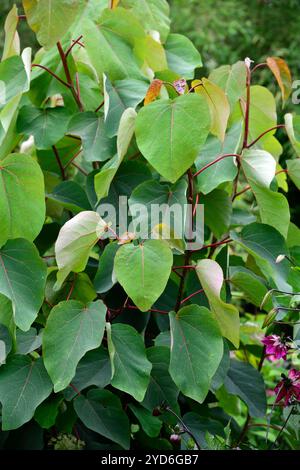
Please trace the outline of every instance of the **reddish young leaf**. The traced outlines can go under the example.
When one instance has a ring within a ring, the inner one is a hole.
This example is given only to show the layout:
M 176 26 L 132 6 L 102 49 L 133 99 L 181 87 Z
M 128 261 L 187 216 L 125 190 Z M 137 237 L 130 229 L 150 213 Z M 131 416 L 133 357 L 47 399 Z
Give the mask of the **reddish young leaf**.
M 266 62 L 276 79 L 281 90 L 282 96 L 283 106 L 286 101 L 291 93 L 292 85 L 292 80 L 291 73 L 287 64 L 284 60 L 278 57 L 268 57 Z
M 163 84 L 163 81 L 159 79 L 154 79 L 150 85 L 146 94 L 144 101 L 144 105 L 146 105 L 150 103 L 156 99 L 159 95 L 161 88 Z

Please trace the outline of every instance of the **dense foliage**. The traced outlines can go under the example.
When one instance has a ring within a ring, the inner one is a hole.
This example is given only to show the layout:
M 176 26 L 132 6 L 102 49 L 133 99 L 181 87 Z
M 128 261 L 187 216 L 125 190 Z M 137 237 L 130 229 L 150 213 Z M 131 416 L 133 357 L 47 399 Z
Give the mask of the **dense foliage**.
M 300 385 L 299 358 L 300 230 L 291 220 L 287 197 L 291 183 L 300 189 L 300 118 L 286 112 L 283 123 L 278 124 L 275 98 L 267 88 L 257 84 L 262 69 L 277 83 L 283 106 L 290 100 L 292 81 L 287 63 L 279 57 L 265 57 L 263 64 L 253 65 L 249 57 L 214 69 L 205 78 L 200 54 L 187 37 L 170 32 L 169 5 L 163 0 L 23 0 L 23 12 L 13 7 L 5 22 L 5 41 L 0 69 L 0 378 L 1 427 L 0 442 L 1 448 L 108 449 L 222 449 L 237 448 L 264 449 L 298 449 Z M 41 47 L 32 61 L 30 48 L 21 49 L 17 30 L 21 22 L 32 29 Z M 288 159 L 277 136 L 278 129 L 289 137 L 292 157 Z M 159 205 L 158 220 L 151 212 Z

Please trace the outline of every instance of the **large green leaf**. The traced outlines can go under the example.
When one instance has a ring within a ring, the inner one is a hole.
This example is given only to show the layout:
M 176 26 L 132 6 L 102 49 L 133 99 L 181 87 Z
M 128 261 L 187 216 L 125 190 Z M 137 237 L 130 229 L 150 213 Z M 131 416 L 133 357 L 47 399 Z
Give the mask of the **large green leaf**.
M 96 212 L 90 211 L 83 211 L 78 214 L 67 222 L 60 230 L 55 246 L 55 251 L 56 259 L 59 270 L 57 277 L 56 289 L 59 289 L 64 281 L 71 271 L 80 272 L 84 270 L 90 254 L 91 250 L 104 232 L 106 224 Z
M 238 396 L 245 402 L 248 407 L 250 416 L 259 418 L 265 416 L 267 404 L 266 399 L 265 387 L 263 379 L 260 373 L 249 364 L 240 361 L 232 360 L 231 365 L 224 383 L 226 390 L 230 393 Z
M 203 97 L 194 94 L 180 96 L 173 100 L 162 99 L 154 102 L 142 108 L 138 114 L 136 125 L 136 135 L 138 147 L 144 156 L 149 162 L 163 177 L 172 182 L 176 182 L 179 178 L 194 162 L 207 138 L 210 124 L 210 120 L 209 109 Z
M 289 291 L 290 287 L 287 281 L 288 274 L 290 265 L 288 261 L 284 260 L 280 263 L 276 263 L 276 260 L 279 255 L 289 255 L 288 250 L 283 236 L 274 228 L 265 224 L 253 223 L 244 227 L 240 235 L 237 235 L 235 232 L 231 232 L 231 237 L 247 250 L 254 257 L 256 262 L 268 281 L 274 281 L 276 286 L 280 289 Z
M 144 37 L 145 33 L 135 16 L 122 8 L 118 8 L 113 10 L 105 10 L 102 14 L 97 24 L 90 20 L 84 18 L 82 31 L 84 36 L 86 50 L 92 64 L 98 75 L 101 80 L 104 72 L 112 81 L 119 80 L 126 78 L 135 79 L 139 79 L 143 78 L 133 51 L 134 42 Z
M 107 162 L 95 176 L 94 181 L 95 191 L 99 201 L 100 200 L 108 195 L 109 190 L 111 183 L 119 168 L 126 154 L 134 133 L 136 117 L 136 111 L 132 108 L 127 108 L 122 115 L 119 126 L 117 138 L 117 155 Z
M 201 151 L 195 162 L 196 169 L 198 171 L 215 160 L 219 155 L 237 153 L 242 131 L 241 121 L 230 128 L 226 135 L 223 144 L 216 137 L 210 137 Z M 207 194 L 224 182 L 233 181 L 237 173 L 237 167 L 234 161 L 234 157 L 229 157 L 223 159 L 209 167 L 197 176 L 197 186 L 202 193 Z
M 172 312 L 169 315 L 170 319 L 171 337 L 171 347 L 170 374 L 177 386 L 183 394 L 201 403 L 203 402 L 209 390 L 211 380 L 215 373 L 221 361 L 223 353 L 223 341 L 219 328 L 210 311 L 204 307 L 200 307 L 196 305 L 190 305 L 181 309 L 178 313 Z
M 120 399 L 108 390 L 93 389 L 88 392 L 86 397 L 82 395 L 78 396 L 74 402 L 74 407 L 77 414 L 86 427 L 118 444 L 125 449 L 129 449 L 130 439 L 130 428 L 127 416 L 123 410 Z
M 86 3 L 86 0 L 23 0 L 23 5 L 28 23 L 31 28 L 36 34 L 40 44 L 47 49 L 49 49 L 57 43 L 65 34 L 69 30 Z
M 271 225 L 277 229 L 286 238 L 290 220 L 289 206 L 287 201 L 283 194 L 272 191 L 269 187 L 275 176 L 276 166 L 276 162 L 272 155 L 264 150 L 250 149 L 243 152 L 241 163 L 246 178 L 249 183 L 258 204 L 259 209 L 262 222 L 266 224 Z
M 124 112 L 127 108 L 131 108 L 135 109 L 138 104 L 144 99 L 149 85 L 146 81 L 132 79 L 116 80 L 113 85 L 107 76 L 104 79 L 104 90 L 105 102 L 104 107 L 105 125 L 107 133 L 110 137 L 117 135 L 121 117 Z
M 1 223 L 0 246 L 4 244 L 8 239 L 22 237 L 30 240 L 34 240 L 41 230 L 45 219 L 45 204 L 44 181 L 42 172 L 36 161 L 29 156 L 22 154 L 12 154 L 0 162 L 0 215 Z
M 0 292 L 12 301 L 15 324 L 22 330 L 27 331 L 35 319 L 42 304 L 44 297 L 44 291 L 46 279 L 46 265 L 39 256 L 37 249 L 33 244 L 24 239 L 14 239 L 7 242 L 0 250 Z
M 87 112 L 85 113 L 79 113 L 73 116 L 69 123 L 68 130 L 68 134 L 79 136 L 82 140 L 85 161 L 104 161 L 114 156 L 116 149 L 115 141 L 108 137 L 103 118 L 92 112 Z
M 71 300 L 60 303 L 51 310 L 43 335 L 43 351 L 46 368 L 54 384 L 54 391 L 57 392 L 62 390 L 68 386 L 75 374 L 77 365 L 79 361 L 87 351 L 94 349 L 100 346 L 104 333 L 106 309 L 102 301 L 92 302 L 86 306 L 80 302 Z
M 44 366 L 42 358 L 34 361 L 29 357 L 16 355 L 10 357 L 5 365 L 0 368 L 0 401 L 2 404 L 2 431 L 18 428 L 31 419 L 37 406 L 47 398 L 50 394 L 52 389 L 52 385 Z
M 215 83 L 224 90 L 227 96 L 232 110 L 237 101 L 243 96 L 246 88 L 246 67 L 244 62 L 240 61 L 231 66 L 229 65 L 224 65 L 212 71 L 209 76 L 209 80 Z
M 112 377 L 111 384 L 115 387 L 133 396 L 138 402 L 143 400 L 149 383 L 152 364 L 147 358 L 144 343 L 141 337 L 134 328 L 128 325 L 119 323 L 120 324 L 107 324 L 108 347 L 111 360 L 112 370 Z
M 256 149 L 251 150 L 252 149 L 243 151 L 241 162 L 242 167 L 246 177 L 250 185 L 253 183 L 257 185 L 269 188 L 272 181 L 275 176 L 276 166 L 276 162 L 272 155 L 265 151 Z
M 223 301 L 220 296 L 224 278 L 222 269 L 216 261 L 208 259 L 203 259 L 198 261 L 196 271 L 202 286 L 207 297 L 213 314 L 219 324 L 222 334 L 234 344 L 238 349 L 239 343 L 239 313 L 236 307 Z
M 120 5 L 131 10 L 139 19 L 145 28 L 150 32 L 154 30 L 159 32 L 162 42 L 166 42 L 165 41 L 168 35 L 170 29 L 169 8 L 168 2 L 165 0 L 121 0 Z
M 170 70 L 175 72 L 186 79 L 190 79 L 194 78 L 194 74 L 195 68 L 202 66 L 201 56 L 199 52 L 188 38 L 182 35 L 178 34 L 170 34 L 167 39 L 165 46 L 167 59 Z
M 165 289 L 168 280 L 171 272 L 173 259 L 172 252 L 165 241 L 157 240 L 148 240 L 138 245 L 130 244 L 122 246 L 118 251 L 115 257 L 114 266 L 116 278 L 129 296 L 141 311 L 148 311 Z
M 36 147 L 39 149 L 47 149 L 58 142 L 64 135 L 67 131 L 68 123 L 70 119 L 69 111 L 65 107 L 60 107 L 40 109 L 29 105 L 21 108 L 17 122 L 17 129 L 19 133 L 24 133 L 28 135 L 33 135 Z

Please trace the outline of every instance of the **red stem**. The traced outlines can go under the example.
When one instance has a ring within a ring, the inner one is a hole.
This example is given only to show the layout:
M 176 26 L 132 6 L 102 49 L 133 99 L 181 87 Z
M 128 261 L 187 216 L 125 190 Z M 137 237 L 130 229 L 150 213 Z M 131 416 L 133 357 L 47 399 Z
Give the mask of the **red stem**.
M 251 76 L 251 71 L 249 67 L 246 67 L 247 74 L 246 83 L 246 93 L 247 91 L 246 100 L 245 118 L 244 137 L 243 144 L 243 148 L 247 148 L 249 130 L 249 126 L 250 106 L 250 96 Z
M 82 149 L 80 149 L 67 163 L 64 167 L 65 170 L 78 156 L 79 156 L 82 151 Z
M 62 179 L 64 180 L 68 179 L 66 177 L 64 166 L 63 166 L 57 149 L 54 144 L 52 147 L 52 148 L 58 165 L 61 173 Z
M 199 289 L 199 290 L 191 294 L 187 297 L 181 301 L 181 305 L 196 295 L 200 293 L 203 293 L 204 291 L 203 289 Z
M 164 310 L 156 309 L 150 309 L 147 311 L 151 312 L 164 314 L 168 314 L 169 312 Z M 127 305 L 127 307 L 125 308 L 135 310 L 139 310 L 139 308 L 135 306 L 131 305 Z
M 96 109 L 95 112 L 97 112 L 102 108 L 104 104 L 104 99 Z
M 66 59 L 70 53 L 71 52 L 73 48 L 76 44 L 81 45 L 80 42 L 80 41 L 83 37 L 83 35 L 79 36 L 76 40 L 75 39 L 69 48 L 67 50 L 65 54 Z
M 38 67 L 46 71 L 57 80 L 65 86 L 70 89 L 71 88 L 70 85 L 49 69 L 49 68 L 39 64 L 32 64 L 31 68 L 36 67 Z
M 280 124 L 268 129 L 261 134 L 252 142 L 245 148 L 250 148 L 254 145 L 265 135 L 273 130 L 275 130 L 281 128 L 285 128 L 285 126 L 284 124 Z
M 240 159 L 240 155 L 238 154 L 234 154 L 235 153 L 231 154 L 226 154 L 222 155 L 206 165 L 194 174 L 193 177 L 194 178 L 196 177 L 208 168 L 218 162 L 225 158 L 231 157 L 235 157 L 238 159 Z
M 61 58 L 65 74 L 67 82 L 70 86 L 71 91 L 79 109 L 82 113 L 83 109 L 84 111 L 82 103 L 75 89 L 71 76 L 67 61 L 67 59 L 66 55 L 63 50 L 62 46 L 60 42 L 58 42 L 57 45 L 58 50 Z

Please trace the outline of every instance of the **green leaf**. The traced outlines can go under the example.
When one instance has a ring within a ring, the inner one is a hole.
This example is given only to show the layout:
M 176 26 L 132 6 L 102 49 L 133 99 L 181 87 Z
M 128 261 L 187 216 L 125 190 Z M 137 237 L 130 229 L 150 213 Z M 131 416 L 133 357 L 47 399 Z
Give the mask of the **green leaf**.
M 210 137 L 201 151 L 195 162 L 196 169 L 198 171 L 215 160 L 219 156 L 223 154 L 234 154 L 238 152 L 239 143 L 241 136 L 242 128 L 241 121 L 230 128 L 226 135 L 223 144 L 216 137 Z M 223 159 L 207 168 L 207 169 L 197 176 L 197 185 L 200 191 L 205 194 L 209 193 L 216 188 L 222 183 L 229 181 L 233 181 L 237 173 L 237 167 L 234 161 L 234 157 L 229 157 Z
M 212 71 L 209 76 L 209 80 L 210 80 L 223 89 L 227 97 L 232 111 L 234 107 L 238 101 L 244 94 L 246 87 L 246 67 L 244 62 L 240 61 L 231 66 L 229 65 L 224 65 Z
M 274 96 L 267 88 L 257 85 L 250 87 L 250 94 L 251 110 L 249 118 L 249 141 L 253 140 L 260 136 L 264 132 L 277 125 L 277 121 L 276 104 Z M 261 145 L 272 136 L 276 133 L 276 129 L 268 132 L 266 136 L 262 137 L 257 145 Z M 238 111 L 238 118 L 239 120 L 242 114 L 240 109 Z
M 36 147 L 39 149 L 47 149 L 62 139 L 67 131 L 70 115 L 69 111 L 65 107 L 60 107 L 40 109 L 32 106 L 23 106 L 20 111 L 17 122 L 17 129 L 19 133 L 24 133 L 27 135 L 33 135 Z
M 242 155 L 241 164 L 246 177 L 250 185 L 253 183 L 260 186 L 269 188 L 272 181 L 275 176 L 276 166 L 276 162 L 272 155 L 266 151 L 254 149 L 254 150 L 248 149 L 250 150 L 244 150 Z
M 205 101 L 202 97 L 195 94 L 189 94 L 177 97 L 175 100 L 170 100 L 163 99 L 153 102 L 141 109 L 138 115 L 136 123 L 136 134 L 137 144 L 141 152 L 153 167 L 165 178 L 173 183 L 177 181 L 183 174 L 194 162 L 207 137 L 210 124 L 209 110 Z
M 95 69 L 100 80 L 101 80 L 104 72 L 113 81 L 126 78 L 135 79 L 139 79 L 143 78 L 134 55 L 133 48 L 135 42 L 144 37 L 145 34 L 135 16 L 128 11 L 121 8 L 111 10 L 104 10 L 97 24 L 90 20 L 84 18 L 83 25 L 83 33 L 86 51 L 92 64 Z
M 210 304 L 211 310 L 219 325 L 223 336 L 230 340 L 237 349 L 239 345 L 239 313 L 237 308 L 233 305 L 224 302 L 220 296 L 224 278 L 222 269 L 216 261 L 208 259 L 203 259 L 198 261 L 196 268 L 196 272 Z
M 5 246 L 0 249 L 0 292 L 12 301 L 15 324 L 24 331 L 28 330 L 35 319 L 44 299 L 44 291 L 46 279 L 46 265 L 39 256 L 37 249 L 33 244 L 24 239 L 15 239 L 7 242 Z
M 147 358 L 152 362 L 152 367 L 150 381 L 145 397 L 142 404 L 145 408 L 151 412 L 155 408 L 159 406 L 165 401 L 171 408 L 176 410 L 178 406 L 177 401 L 179 391 L 172 379 L 169 373 L 170 351 L 168 347 L 162 346 L 156 346 L 147 349 Z
M 165 241 L 157 240 L 148 240 L 139 245 L 130 244 L 124 245 L 119 249 L 115 257 L 114 266 L 115 274 L 118 281 L 138 308 L 143 312 L 149 310 L 165 289 L 168 280 L 171 272 L 173 259 L 172 252 Z
M 18 21 L 19 23 L 18 10 L 15 4 L 12 8 L 6 18 L 4 27 L 5 33 L 5 40 L 4 44 L 2 57 L 2 61 L 12 56 L 20 54 L 20 43 L 19 36 L 17 31 Z
M 287 200 L 281 193 L 277 193 L 269 189 L 270 184 L 275 176 L 276 166 L 276 162 L 272 155 L 265 151 L 264 150 L 244 150 L 241 162 L 242 167 L 247 180 L 249 183 L 258 204 L 262 223 L 274 226 L 286 238 L 290 219 L 289 206 Z
M 188 38 L 182 35 L 178 34 L 170 34 L 167 39 L 165 46 L 166 53 L 169 69 L 173 71 L 186 79 L 194 79 L 194 72 L 197 67 L 202 67 L 202 63 L 201 56 L 199 52 Z
M 86 427 L 114 442 L 118 443 L 123 449 L 129 449 L 130 441 L 130 431 L 129 422 L 127 416 L 123 410 L 120 399 L 107 390 L 101 390 L 93 389 L 88 392 L 86 398 L 82 395 L 76 398 L 74 402 L 74 407 L 77 414 Z
M 105 247 L 104 251 L 100 257 L 98 268 L 96 275 L 94 279 L 94 285 L 96 292 L 100 293 L 104 293 L 111 289 L 113 285 L 114 285 L 116 281 L 114 278 L 113 273 L 114 259 L 118 249 L 121 247 L 116 243 L 110 243 Z
M 23 5 L 25 12 L 27 21 L 32 30 L 36 33 L 39 43 L 48 50 L 57 43 L 67 32 L 73 24 L 86 3 L 86 0 L 23 0 Z
M 289 205 L 287 200 L 283 194 L 275 192 L 267 188 L 252 184 L 251 187 L 257 201 L 260 213 L 260 216 L 262 223 L 270 225 L 277 229 L 286 239 L 290 220 L 290 216 Z
M 41 230 L 45 219 L 45 204 L 44 181 L 42 172 L 38 164 L 29 156 L 21 154 L 12 154 L 0 162 L 0 215 L 1 223 L 0 246 L 4 244 L 8 239 L 22 237 L 31 241 L 35 239 Z
M 69 180 L 70 181 L 63 181 L 52 189 L 51 194 L 47 194 L 47 200 L 58 202 L 62 206 L 67 209 L 75 213 L 79 212 L 83 210 L 90 210 L 91 207 L 86 194 L 84 190 L 77 182 Z
M 53 397 L 50 397 L 39 405 L 36 410 L 34 416 L 35 421 L 44 429 L 49 429 L 54 426 L 59 412 L 59 408 L 62 403 L 63 399 L 62 395 L 57 395 Z
M 298 189 L 300 189 L 300 159 L 294 159 L 292 160 L 288 160 L 287 162 L 287 166 L 288 174 L 291 179 Z
M 57 264 L 59 271 L 57 277 L 57 283 L 54 289 L 59 289 L 64 281 L 71 271 L 76 272 L 80 272 L 84 270 L 86 266 L 91 250 L 103 233 L 106 226 L 105 222 L 101 218 L 96 212 L 90 211 L 83 211 L 78 214 L 67 222 L 65 224 L 60 231 L 55 246 L 55 253 Z
M 30 328 L 28 331 L 24 332 L 20 330 L 17 330 L 16 335 L 16 341 L 17 345 L 16 352 L 18 354 L 24 354 L 24 355 L 28 354 L 37 349 L 41 347 L 42 341 L 42 330 L 39 335 L 38 333 L 37 335 L 37 330 L 34 328 Z
M 107 135 L 111 137 L 117 135 L 121 117 L 124 112 L 127 108 L 131 108 L 135 109 L 140 102 L 144 99 L 148 88 L 148 83 L 145 81 L 133 79 L 116 80 L 113 85 L 111 82 L 106 76 L 104 79 L 104 88 L 105 102 L 104 106 L 105 126 L 107 131 Z
M 170 374 L 176 384 L 183 394 L 201 403 L 203 402 L 209 390 L 210 384 L 222 358 L 223 352 L 223 341 L 217 324 L 208 309 L 194 305 L 190 305 L 181 309 L 178 313 L 173 312 L 169 313 L 171 334 L 171 347 Z
M 260 373 L 249 364 L 240 361 L 232 360 L 231 365 L 224 383 L 226 389 L 230 394 L 237 395 L 245 402 L 248 407 L 250 416 L 257 418 L 265 416 L 267 406 L 265 388 L 263 379 Z
M 69 301 L 61 302 L 52 309 L 47 321 L 43 336 L 43 350 L 45 366 L 54 384 L 54 391 L 57 392 L 62 390 L 68 386 L 75 374 L 77 365 L 79 361 L 87 351 L 94 349 L 100 346 L 104 333 L 106 309 L 102 301 L 98 301 L 90 303 L 86 306 L 79 301 Z
M 137 2 L 134 0 L 121 0 L 120 6 L 130 9 L 136 16 L 141 22 L 148 32 L 154 31 L 158 31 L 162 42 L 165 42 L 169 33 L 170 27 L 169 10 L 169 6 L 167 0 L 140 0 Z
M 162 426 L 162 422 L 156 417 L 152 415 L 149 411 L 144 408 L 137 406 L 133 404 L 129 404 L 129 407 L 140 423 L 142 428 L 146 434 L 150 437 L 157 437 L 159 434 Z
M 285 115 L 285 124 L 287 133 L 290 141 L 298 157 L 300 157 L 300 116 L 297 115 L 293 116 L 293 115 L 289 113 Z
M 14 56 L 7 59 L 0 63 L 0 75 L 1 79 L 0 100 L 0 110 L 7 104 L 15 97 L 19 95 L 28 90 L 28 86 L 29 80 L 26 71 L 24 62 L 20 56 Z
M 42 358 L 34 361 L 30 357 L 15 355 L 8 359 L 7 363 L 0 368 L 0 401 L 2 404 L 2 430 L 4 431 L 18 428 L 31 419 L 37 406 L 45 400 L 50 394 L 52 389 L 52 385 L 44 366 Z
M 76 373 L 72 380 L 72 385 L 74 389 L 70 386 L 64 391 L 64 395 L 69 400 L 73 398 L 84 389 L 94 385 L 100 388 L 103 388 L 110 384 L 111 378 L 111 370 L 110 359 L 107 350 L 102 347 L 87 352 L 77 365 Z
M 111 183 L 117 172 L 126 154 L 134 132 L 135 127 L 136 113 L 133 108 L 127 108 L 122 115 L 118 131 L 117 142 L 117 154 L 114 158 L 110 160 L 101 168 L 100 172 L 96 174 L 94 179 L 95 191 L 99 200 L 108 195 L 109 190 Z
M 263 279 L 248 269 L 241 266 L 235 267 L 230 267 L 230 283 L 240 291 L 242 292 L 246 300 L 247 300 L 256 306 L 259 307 L 268 290 L 265 283 Z M 265 305 L 265 309 L 269 310 L 273 307 L 270 301 Z
M 215 236 L 219 239 L 226 232 L 227 232 L 230 224 L 232 211 L 232 205 L 231 200 L 227 192 L 219 189 L 217 189 L 206 195 L 201 198 L 201 204 L 204 204 L 204 219 L 205 223 L 211 230 Z M 215 215 L 218 214 L 218 217 Z
M 218 86 L 213 82 L 205 78 L 200 79 L 202 80 L 195 80 L 192 82 L 192 86 L 195 87 L 195 92 L 203 96 L 206 101 L 210 111 L 211 119 L 211 126 L 210 130 L 212 134 L 216 135 L 222 143 L 224 140 L 227 126 L 230 113 L 230 107 L 228 99 L 224 91 Z
M 117 323 L 119 324 L 107 324 L 108 347 L 111 361 L 112 371 L 112 377 L 111 384 L 115 387 L 131 395 L 138 401 L 143 401 L 149 383 L 151 370 L 152 366 L 150 362 L 147 358 L 144 343 L 141 337 L 133 327 L 125 324 Z
M 116 149 L 115 142 L 108 137 L 103 118 L 92 112 L 86 112 L 84 113 L 79 113 L 73 116 L 68 125 L 68 133 L 72 135 L 79 136 L 82 140 L 82 144 L 85 161 L 104 161 L 114 156 Z
M 289 291 L 290 287 L 287 281 L 288 274 L 290 265 L 288 261 L 284 260 L 280 263 L 276 263 L 276 260 L 279 255 L 289 255 L 288 250 L 283 236 L 274 228 L 266 224 L 252 223 L 252 224 L 245 226 L 239 236 L 234 232 L 230 233 L 231 238 L 237 242 L 250 254 L 254 257 L 257 264 L 269 282 L 273 279 L 278 289 Z

